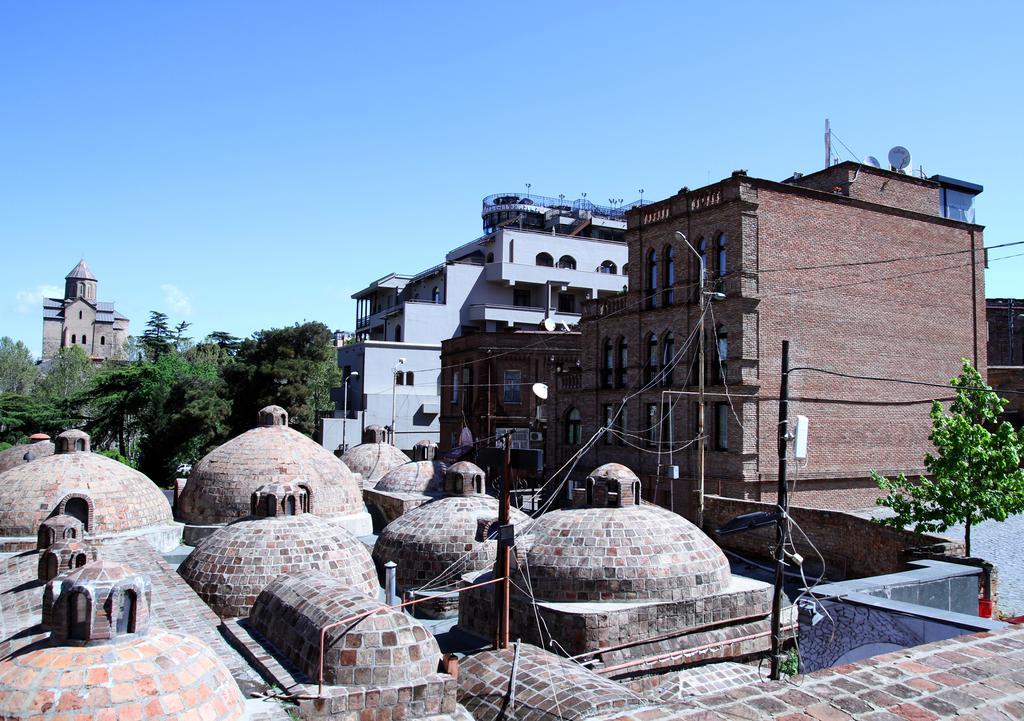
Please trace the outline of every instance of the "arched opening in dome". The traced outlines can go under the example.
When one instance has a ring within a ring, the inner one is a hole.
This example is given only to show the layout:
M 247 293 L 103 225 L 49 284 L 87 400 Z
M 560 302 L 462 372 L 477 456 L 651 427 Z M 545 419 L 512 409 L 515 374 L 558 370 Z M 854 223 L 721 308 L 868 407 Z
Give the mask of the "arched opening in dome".
M 136 613 L 138 597 L 135 589 L 126 589 L 120 596 L 119 605 L 117 611 L 115 633 L 120 634 L 131 633 L 135 633 L 136 627 Z
M 76 451 L 83 452 L 85 451 L 85 441 L 82 439 L 76 439 L 75 443 L 75 447 Z
M 290 494 L 285 498 L 285 511 L 287 515 L 296 515 L 297 510 L 296 507 L 296 499 L 294 495 Z
M 42 549 L 48 548 L 54 541 L 55 532 L 51 529 L 43 526 L 39 528 L 37 536 L 37 548 Z
M 45 567 L 44 580 L 48 581 L 54 578 L 58 575 L 58 560 L 55 554 L 49 552 L 45 559 Z
M 77 539 L 77 533 L 76 529 L 72 527 L 69 527 L 64 530 L 63 536 L 65 540 L 73 539 Z
M 79 568 L 87 564 L 87 557 L 85 553 L 80 553 L 76 555 L 74 563 L 74 568 Z
M 62 512 L 75 518 L 80 521 L 88 531 L 90 528 L 90 523 L 89 504 L 83 497 L 75 496 L 70 498 L 66 501 Z
M 300 496 L 301 502 L 301 508 L 304 513 L 312 513 L 312 492 L 310 486 L 305 484 L 299 484 L 299 488 L 305 492 L 304 494 Z
M 68 605 L 68 624 L 67 637 L 71 640 L 88 641 L 90 632 L 91 600 L 85 590 L 74 590 L 71 595 Z

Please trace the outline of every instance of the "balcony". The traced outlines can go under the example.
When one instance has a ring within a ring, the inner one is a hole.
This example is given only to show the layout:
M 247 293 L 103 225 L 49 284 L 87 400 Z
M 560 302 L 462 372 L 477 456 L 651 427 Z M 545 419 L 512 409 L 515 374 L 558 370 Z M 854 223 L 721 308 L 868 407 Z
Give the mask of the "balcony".
M 488 304 L 474 304 L 469 306 L 469 320 L 474 321 L 487 321 L 504 322 L 511 325 L 515 324 L 539 326 L 549 312 L 543 307 Z M 577 313 L 567 313 L 550 310 L 550 318 L 556 323 L 577 324 L 581 316 Z
M 563 285 L 574 288 L 581 288 L 610 293 L 620 292 L 627 281 L 626 276 L 589 270 L 578 270 L 529 264 L 507 263 L 491 263 L 486 266 L 486 277 L 488 281 L 503 282 L 508 285 L 515 285 L 520 283 L 542 285 L 549 283 L 553 285 Z
M 584 302 L 582 308 L 582 318 L 588 319 L 601 317 L 624 311 L 628 305 L 628 300 L 629 296 L 624 293 L 609 298 L 593 299 Z

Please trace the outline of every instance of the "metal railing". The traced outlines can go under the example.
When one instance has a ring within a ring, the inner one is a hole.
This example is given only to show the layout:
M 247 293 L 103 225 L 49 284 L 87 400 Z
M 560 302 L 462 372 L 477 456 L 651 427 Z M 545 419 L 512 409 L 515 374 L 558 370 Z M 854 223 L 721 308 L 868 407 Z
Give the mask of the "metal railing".
M 568 212 L 586 211 L 599 216 L 610 218 L 624 219 L 627 211 L 642 204 L 642 199 L 621 205 L 609 206 L 598 205 L 585 198 L 574 200 L 529 194 L 511 193 L 498 193 L 483 198 L 483 213 L 495 212 L 502 209 L 511 209 L 527 211 L 533 208 L 542 208 L 562 210 Z

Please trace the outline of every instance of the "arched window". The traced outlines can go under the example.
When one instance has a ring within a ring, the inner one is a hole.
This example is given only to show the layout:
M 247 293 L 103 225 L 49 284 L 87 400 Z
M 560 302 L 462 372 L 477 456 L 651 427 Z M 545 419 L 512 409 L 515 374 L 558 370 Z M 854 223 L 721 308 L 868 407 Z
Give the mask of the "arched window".
M 101 347 L 105 345 L 105 336 L 101 336 L 100 343 Z
M 647 255 L 647 281 L 646 304 L 648 308 L 653 308 L 657 306 L 658 269 L 657 252 L 652 248 Z
M 535 262 L 537 266 L 549 267 L 553 267 L 554 265 L 553 257 L 549 254 L 545 252 L 542 252 L 536 255 Z
M 433 304 L 441 304 L 441 299 L 440 290 L 438 286 L 434 286 L 432 290 L 431 297 Z
M 623 264 L 622 269 L 622 274 L 628 277 L 629 273 L 630 265 L 628 262 Z
M 71 342 L 72 344 L 76 344 L 77 342 L 77 334 L 72 334 L 71 338 Z
M 86 500 L 79 497 L 73 497 L 67 500 L 64 509 L 64 513 L 72 516 L 81 521 L 86 530 L 89 530 L 89 508 Z M 76 442 L 85 444 L 80 439 Z
M 615 263 L 610 260 L 604 260 L 598 269 L 599 272 L 607 274 L 617 274 L 617 267 Z
M 87 338 L 85 334 L 83 334 L 82 339 L 82 344 L 85 345 L 87 344 Z
M 296 500 L 294 495 L 288 495 L 286 499 L 286 514 L 294 516 L 297 512 L 296 505 Z
M 85 443 L 83 439 L 76 439 L 75 443 L 75 447 L 76 451 L 83 452 L 85 451 Z
M 673 386 L 673 372 L 675 364 L 674 359 L 675 354 L 674 341 L 674 337 L 671 331 L 665 334 L 662 343 L 662 386 Z
M 87 557 L 85 553 L 80 553 L 75 556 L 74 565 L 75 568 L 79 568 L 87 564 Z
M 83 317 L 83 313 L 80 309 L 79 314 L 79 319 L 82 319 Z
M 580 444 L 582 439 L 582 421 L 580 412 L 574 407 L 568 410 L 565 417 L 565 443 L 570 446 L 576 446 Z
M 394 341 L 398 342 L 402 342 L 402 328 L 400 324 L 395 326 L 394 331 Z
M 575 270 L 577 267 L 576 260 L 572 257 L 568 255 L 564 255 L 559 259 L 557 267 L 563 269 L 571 269 Z
M 71 595 L 68 605 L 68 638 L 74 640 L 87 641 L 89 637 L 91 606 L 91 600 L 85 590 L 75 590 Z
M 603 388 L 613 388 L 614 359 L 614 351 L 613 344 L 610 338 L 605 338 L 603 348 L 602 382 Z
M 717 248 L 717 274 L 719 278 L 724 277 L 727 272 L 726 236 L 724 233 L 720 233 L 717 238 L 716 246 Z
M 620 338 L 617 345 L 617 363 L 615 384 L 617 388 L 623 388 L 626 384 L 626 374 L 628 366 L 628 343 L 624 338 Z
M 667 246 L 664 250 L 664 279 L 663 302 L 664 306 L 671 306 L 674 302 L 675 269 L 674 262 L 674 252 L 671 246 Z
M 715 361 L 715 367 L 712 375 L 718 383 L 724 383 L 726 378 L 728 351 L 728 336 L 724 326 L 719 326 L 717 330 L 717 349 Z
M 644 383 L 650 383 L 657 373 L 658 367 L 658 340 L 653 332 L 648 334 L 645 344 L 646 346 L 646 356 L 644 366 Z

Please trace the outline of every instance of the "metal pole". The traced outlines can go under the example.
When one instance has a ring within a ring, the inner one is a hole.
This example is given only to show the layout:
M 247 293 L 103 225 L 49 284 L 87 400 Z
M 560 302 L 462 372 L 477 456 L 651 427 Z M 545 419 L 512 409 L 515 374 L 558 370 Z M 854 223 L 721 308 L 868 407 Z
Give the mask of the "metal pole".
M 707 441 L 705 434 L 705 311 L 708 298 L 705 292 L 706 260 L 704 256 L 700 256 L 700 273 L 699 286 L 700 300 L 698 377 L 699 389 L 698 438 L 700 439 L 698 447 L 698 482 L 697 505 L 695 512 L 695 524 L 700 529 L 703 523 L 705 484 L 705 458 Z
M 774 593 L 771 622 L 771 664 L 770 679 L 779 681 L 782 657 L 781 618 L 783 591 L 785 547 L 788 529 L 788 496 L 787 473 L 788 425 L 788 403 L 789 341 L 784 339 L 782 349 L 782 369 L 779 408 L 778 435 L 778 488 L 776 534 Z
M 398 371 L 397 366 L 393 369 L 392 378 L 393 387 L 392 398 L 392 408 L 390 434 L 391 436 L 390 442 L 394 446 L 396 438 L 395 428 L 396 418 L 396 395 L 397 375 Z
M 346 376 L 344 380 L 343 427 L 343 433 L 342 444 L 343 452 L 347 451 L 347 435 L 346 430 L 348 406 L 348 392 L 349 376 Z
M 507 648 L 509 640 L 510 586 L 510 543 L 503 536 L 505 527 L 509 524 L 510 514 L 510 499 L 511 447 L 512 431 L 504 435 L 505 449 L 504 468 L 500 492 L 498 523 L 498 550 L 495 574 L 501 581 L 496 588 L 496 624 L 494 645 L 496 650 Z
M 390 606 L 394 606 L 398 604 L 397 589 L 397 564 L 393 561 L 389 561 L 384 564 L 385 571 L 386 595 L 386 603 Z

